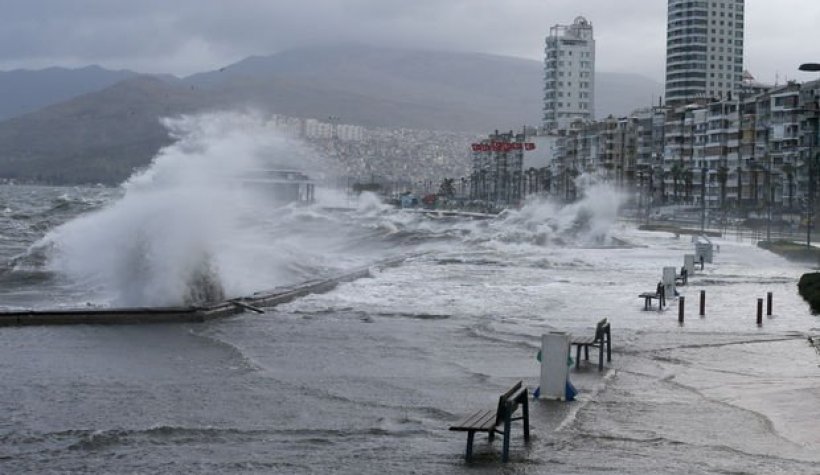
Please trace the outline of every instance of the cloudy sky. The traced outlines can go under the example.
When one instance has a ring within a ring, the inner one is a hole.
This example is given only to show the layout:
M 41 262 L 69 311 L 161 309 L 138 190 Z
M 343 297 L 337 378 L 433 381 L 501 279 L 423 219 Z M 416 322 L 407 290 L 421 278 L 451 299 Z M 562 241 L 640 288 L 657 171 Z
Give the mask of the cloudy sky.
M 264 55 L 295 47 L 341 42 L 493 53 L 543 60 L 543 40 L 551 25 L 569 23 L 580 14 L 592 21 L 597 42 L 597 67 L 599 71 L 640 73 L 659 81 L 664 80 L 666 0 L 231 0 L 0 0 L 0 71 L 21 68 L 33 69 L 56 65 L 72 67 L 95 64 L 110 68 L 127 68 L 141 72 L 187 74 L 219 68 L 253 54 Z M 820 0 L 746 0 L 745 65 L 761 82 L 814 79 L 817 75 L 795 71 L 801 62 L 820 62 Z

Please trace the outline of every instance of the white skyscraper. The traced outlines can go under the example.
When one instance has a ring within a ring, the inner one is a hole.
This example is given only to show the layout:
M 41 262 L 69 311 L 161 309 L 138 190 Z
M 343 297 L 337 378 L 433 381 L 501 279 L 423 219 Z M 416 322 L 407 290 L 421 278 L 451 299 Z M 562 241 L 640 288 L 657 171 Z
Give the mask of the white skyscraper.
M 715 0 L 703 1 L 681 0 L 668 0 L 666 76 L 666 103 L 674 105 L 701 98 L 710 99 L 725 99 L 739 90 L 742 82 L 743 67 L 744 17 L 744 0 Z
M 594 117 L 594 109 L 595 45 L 592 24 L 583 17 L 578 16 L 571 25 L 556 25 L 550 28 L 550 35 L 546 38 L 545 59 L 544 116 L 543 126 L 549 130 L 568 128 L 571 122 L 579 119 L 591 121 Z

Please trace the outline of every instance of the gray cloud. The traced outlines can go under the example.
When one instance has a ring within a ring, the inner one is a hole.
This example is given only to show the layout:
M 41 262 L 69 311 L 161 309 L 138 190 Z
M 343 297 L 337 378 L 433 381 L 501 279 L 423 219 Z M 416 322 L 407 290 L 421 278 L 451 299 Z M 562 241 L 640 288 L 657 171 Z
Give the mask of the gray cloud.
M 593 22 L 597 43 L 597 68 L 601 71 L 640 73 L 661 81 L 663 77 L 666 3 L 661 0 L 508 0 L 504 2 L 493 0 L 229 0 L 5 0 L 0 18 L 0 69 L 56 65 L 75 66 L 91 64 L 149 72 L 168 72 L 181 75 L 217 68 L 252 54 L 270 54 L 294 47 L 344 42 L 493 53 L 542 60 L 544 38 L 553 24 L 568 23 L 581 14 Z M 816 25 L 820 23 L 820 3 L 815 0 L 747 0 L 746 65 L 762 81 L 774 81 L 775 76 L 802 79 L 813 77 L 796 73 L 799 62 L 820 61 L 816 46 Z

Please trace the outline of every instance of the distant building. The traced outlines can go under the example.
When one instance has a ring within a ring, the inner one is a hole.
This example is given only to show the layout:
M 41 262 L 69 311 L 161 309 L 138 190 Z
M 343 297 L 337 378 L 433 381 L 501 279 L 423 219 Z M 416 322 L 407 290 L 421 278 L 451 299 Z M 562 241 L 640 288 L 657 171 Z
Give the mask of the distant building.
M 338 139 L 342 141 L 359 141 L 363 140 L 364 136 L 364 128 L 360 126 L 348 124 L 336 124 L 336 130 L 335 134 Z
M 594 113 L 595 44 L 592 25 L 586 18 L 578 16 L 571 25 L 556 25 L 552 27 L 546 41 L 545 53 L 544 98 L 544 116 L 543 125 L 546 130 L 566 129 L 576 120 L 593 120 Z
M 715 0 L 703 1 L 681 0 L 668 0 L 666 75 L 665 95 L 667 104 L 674 106 L 698 100 L 716 100 L 729 99 L 740 91 L 743 79 L 744 11 L 744 0 Z
M 304 122 L 304 137 L 311 139 L 328 139 L 333 138 L 334 132 L 334 128 L 333 124 L 313 119 L 306 119 Z
M 364 127 L 356 125 L 338 123 L 338 119 L 332 118 L 331 122 L 326 122 L 315 119 L 304 119 L 302 123 L 302 136 L 309 139 L 336 139 L 340 141 L 360 141 L 364 139 L 365 132 Z

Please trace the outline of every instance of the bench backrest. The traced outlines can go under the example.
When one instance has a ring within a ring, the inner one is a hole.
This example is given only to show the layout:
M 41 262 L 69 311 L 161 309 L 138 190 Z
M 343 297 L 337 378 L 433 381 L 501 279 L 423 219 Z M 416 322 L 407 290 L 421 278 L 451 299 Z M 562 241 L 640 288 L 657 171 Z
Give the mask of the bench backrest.
M 517 410 L 518 406 L 527 396 L 527 388 L 523 386 L 523 382 L 521 380 L 499 397 L 496 418 L 496 425 L 503 423 L 506 415 L 512 415 Z
M 606 318 L 604 318 L 597 323 L 594 341 L 595 342 L 601 341 L 602 343 L 604 340 L 604 335 L 609 336 L 610 326 Z

